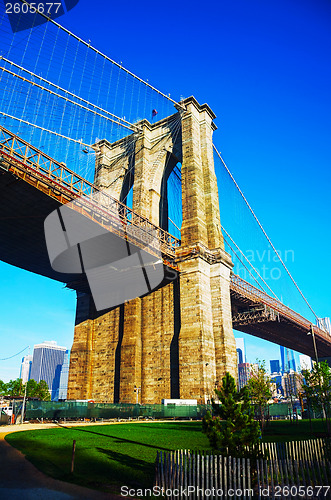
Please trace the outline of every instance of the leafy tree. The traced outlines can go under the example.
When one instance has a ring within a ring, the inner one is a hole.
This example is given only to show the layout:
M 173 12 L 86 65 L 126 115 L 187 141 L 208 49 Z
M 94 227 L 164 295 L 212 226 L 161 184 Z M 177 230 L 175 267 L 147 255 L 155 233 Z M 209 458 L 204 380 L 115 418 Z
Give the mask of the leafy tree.
M 307 403 L 322 412 L 325 418 L 328 435 L 331 435 L 331 428 L 330 424 L 331 412 L 331 369 L 326 361 L 321 361 L 323 362 L 315 363 L 311 371 L 305 370 L 303 372 L 305 382 L 303 386 L 304 393 L 307 399 Z
M 36 395 L 37 383 L 34 379 L 30 379 L 26 384 L 26 396 L 29 397 L 37 397 Z
M 315 395 L 315 390 L 312 384 L 312 382 L 310 378 L 310 370 L 306 369 L 302 371 L 303 378 L 302 391 L 302 396 L 306 398 L 307 407 L 309 416 L 310 428 L 311 435 L 313 433 L 312 426 L 312 411 L 315 407 L 316 409 L 314 393 Z
M 234 378 L 227 372 L 222 381 L 222 385 L 218 391 L 216 388 L 215 392 L 220 402 L 220 405 L 213 403 L 213 417 L 209 411 L 203 419 L 203 431 L 207 436 L 212 448 L 228 454 L 232 456 L 242 456 L 248 453 L 246 448 L 258 443 L 260 436 L 259 424 L 254 420 L 253 411 L 250 401 L 247 389 L 245 387 L 238 393 Z
M 7 384 L 1 380 L 0 381 L 0 395 L 6 395 L 7 393 Z
M 49 389 L 47 384 L 46 381 L 42 380 L 37 384 L 35 391 L 35 397 L 45 401 L 49 401 L 51 399 L 50 396 Z
M 26 387 L 26 397 L 34 397 L 38 398 L 42 400 L 50 400 L 50 395 L 48 386 L 45 380 L 41 380 L 38 384 L 35 380 L 31 379 L 25 384 L 23 384 L 22 379 L 18 379 L 14 380 L 10 380 L 7 384 L 0 380 L 0 395 L 7 395 L 11 397 L 24 397 L 25 391 L 25 385 Z
M 15 380 L 10 380 L 7 385 L 7 395 L 11 397 L 20 396 L 24 397 L 24 385 L 22 381 L 23 380 L 19 378 Z
M 256 365 L 251 367 L 251 371 L 250 378 L 248 382 L 247 387 L 248 391 L 253 402 L 258 408 L 258 418 L 260 422 L 261 427 L 261 431 L 263 434 L 265 419 L 265 415 L 268 403 L 271 397 L 271 378 L 267 375 L 265 365 L 265 361 L 257 360 Z
M 297 409 L 295 409 L 294 404 L 295 399 L 299 398 L 301 409 L 303 409 L 302 394 L 301 394 L 304 381 L 302 373 L 299 373 L 295 372 L 292 374 L 293 378 L 294 384 L 289 384 L 289 393 L 291 405 L 291 409 L 292 411 L 290 415 L 291 423 L 294 417 L 296 425 L 298 425 L 298 416 Z

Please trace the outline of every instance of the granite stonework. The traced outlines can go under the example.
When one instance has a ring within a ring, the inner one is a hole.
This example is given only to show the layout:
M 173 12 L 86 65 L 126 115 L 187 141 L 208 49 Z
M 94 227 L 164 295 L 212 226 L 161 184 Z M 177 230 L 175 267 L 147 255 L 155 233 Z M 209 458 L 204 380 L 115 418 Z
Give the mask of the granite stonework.
M 216 127 L 213 123 L 215 116 L 207 104 L 201 105 L 192 97 L 182 101 L 178 113 L 151 125 L 146 119 L 136 125 L 140 131 L 112 144 L 105 140 L 99 142 L 95 179 L 95 183 L 118 200 L 125 201 L 129 190 L 133 187 L 133 210 L 164 229 L 168 229 L 166 182 L 171 171 L 179 161 L 182 165 L 182 201 L 183 221 L 181 231 L 181 246 L 176 249 L 178 272 L 170 270 L 167 284 L 147 295 L 130 301 L 112 310 L 100 313 L 96 312 L 91 295 L 78 293 L 75 333 L 70 362 L 68 399 L 92 399 L 98 402 L 145 403 L 160 403 L 163 398 L 197 399 L 201 404 L 210 399 L 226 370 L 236 377 L 236 347 L 233 333 L 230 294 L 230 275 L 232 267 L 230 256 L 225 252 L 221 229 L 217 183 L 214 169 L 212 135 Z

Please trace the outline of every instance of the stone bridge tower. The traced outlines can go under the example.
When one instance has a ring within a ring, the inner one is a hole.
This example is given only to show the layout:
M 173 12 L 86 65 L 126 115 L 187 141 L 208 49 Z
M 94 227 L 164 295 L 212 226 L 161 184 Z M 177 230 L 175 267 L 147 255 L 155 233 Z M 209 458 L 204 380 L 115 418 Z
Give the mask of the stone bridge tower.
M 98 402 L 136 403 L 138 396 L 139 403 L 160 403 L 162 398 L 196 399 L 202 404 L 213 396 L 215 387 L 227 370 L 236 377 L 237 365 L 236 347 L 232 327 L 230 292 L 230 274 L 232 267 L 230 256 L 225 252 L 220 221 L 218 192 L 213 159 L 212 134 L 216 127 L 213 123 L 215 116 L 207 104 L 201 105 L 191 96 L 180 103 L 182 107 L 172 116 L 152 124 L 145 120 L 139 123 L 140 131 L 113 143 L 103 140 L 98 143 L 99 150 L 95 175 L 95 183 L 114 197 L 125 202 L 129 189 L 133 189 L 133 210 L 167 231 L 168 215 L 166 186 L 169 173 L 179 161 L 182 165 L 182 211 L 181 246 L 175 250 L 179 273 L 172 271 L 168 283 L 144 297 L 131 300 L 109 311 L 96 312 L 90 294 L 78 294 L 75 332 L 70 363 L 68 399 L 93 399 Z

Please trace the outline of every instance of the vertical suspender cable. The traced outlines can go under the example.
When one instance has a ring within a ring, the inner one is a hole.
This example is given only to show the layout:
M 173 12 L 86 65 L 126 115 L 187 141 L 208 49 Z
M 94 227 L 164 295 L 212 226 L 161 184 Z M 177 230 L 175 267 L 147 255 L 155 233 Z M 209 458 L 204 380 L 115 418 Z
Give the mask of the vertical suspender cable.
M 283 266 L 285 270 L 297 289 L 303 299 L 317 320 L 318 317 L 311 306 L 296 282 L 288 269 L 265 231 L 263 227 L 247 200 L 240 188 L 229 169 L 223 159 L 221 155 L 217 149 L 213 143 L 213 148 L 230 176 L 235 185 L 253 216 L 264 235 Z

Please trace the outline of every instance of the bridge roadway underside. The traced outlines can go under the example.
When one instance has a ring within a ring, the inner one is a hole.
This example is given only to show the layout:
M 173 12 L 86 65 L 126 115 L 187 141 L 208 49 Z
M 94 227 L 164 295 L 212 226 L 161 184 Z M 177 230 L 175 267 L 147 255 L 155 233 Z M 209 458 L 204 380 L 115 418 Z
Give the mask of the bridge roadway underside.
M 57 272 L 52 269 L 48 256 L 44 232 L 44 219 L 54 210 L 59 208 L 61 204 L 21 179 L 17 178 L 10 173 L 0 170 L 0 240 L 0 259 L 9 264 L 64 283 L 79 279 L 80 275 L 76 274 L 69 275 Z
M 88 282 L 85 274 L 67 273 L 56 272 L 52 267 L 48 255 L 44 231 L 44 220 L 50 213 L 60 207 L 61 203 L 12 174 L 0 169 L 0 260 L 17 267 L 63 283 L 68 287 L 79 292 L 90 293 Z M 169 282 L 169 274 L 165 265 L 165 279 L 160 284 L 160 288 Z M 131 243 L 131 250 L 137 247 Z
M 80 274 L 66 274 L 57 272 L 52 269 L 48 256 L 44 233 L 44 220 L 51 212 L 61 206 L 59 202 L 24 181 L 7 172 L 0 170 L 0 260 L 12 265 L 66 284 L 71 288 L 83 292 L 88 292 L 88 285 L 86 279 Z M 255 322 L 248 324 L 234 325 L 235 329 L 296 350 L 309 355 L 315 357 L 313 346 L 312 336 L 307 334 L 306 330 L 280 316 L 278 321 Z M 316 337 L 317 350 L 321 357 L 330 356 L 331 350 L 331 344 Z M 231 297 L 233 309 L 237 311 L 241 307 L 247 307 L 247 300 L 232 292 Z M 169 278 L 162 285 L 169 282 Z
M 246 310 L 251 307 L 255 309 L 258 305 L 257 302 L 249 301 L 246 297 L 242 297 L 237 293 L 231 290 L 231 299 L 233 314 L 233 328 L 238 331 L 253 335 L 260 338 L 286 347 L 307 355 L 315 359 L 316 356 L 312 334 L 304 327 L 286 317 L 280 313 L 276 313 L 272 315 L 266 315 L 266 318 L 258 318 L 253 314 L 245 319 L 242 316 L 239 320 L 237 315 L 234 311 Z M 318 353 L 319 358 L 330 357 L 331 349 L 330 341 L 315 335 L 316 348 Z

